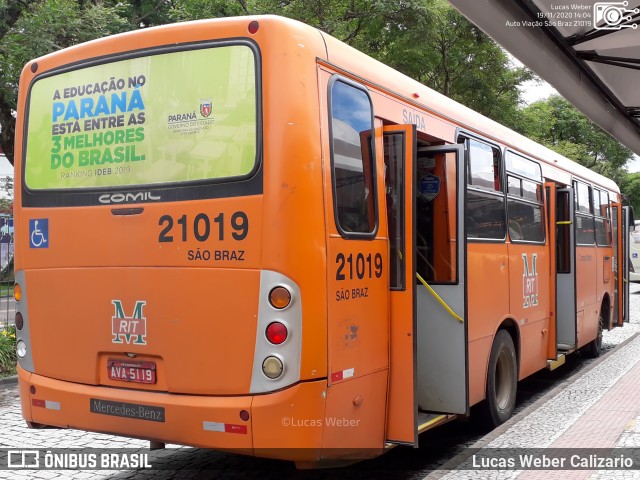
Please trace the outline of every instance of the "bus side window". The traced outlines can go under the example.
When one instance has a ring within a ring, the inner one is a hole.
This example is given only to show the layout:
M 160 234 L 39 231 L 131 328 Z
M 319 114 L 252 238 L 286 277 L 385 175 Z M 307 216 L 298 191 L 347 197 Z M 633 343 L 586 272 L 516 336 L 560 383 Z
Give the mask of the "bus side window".
M 488 239 L 495 239 L 504 240 L 505 236 L 504 194 L 501 182 L 501 158 L 499 149 L 473 139 L 466 138 L 465 141 L 468 153 L 467 178 L 467 207 L 466 224 L 467 238 Z
M 404 290 L 405 286 L 404 282 L 405 262 L 406 255 L 404 248 L 405 241 L 404 234 L 404 195 L 405 195 L 403 174 L 404 170 L 404 138 L 400 133 L 384 134 L 384 151 L 385 181 L 387 212 L 390 252 L 390 290 Z
M 507 150 L 506 157 L 506 164 L 508 191 L 507 200 L 507 209 L 510 240 L 516 242 L 520 241 L 544 243 L 545 239 L 545 230 L 543 212 L 543 195 L 542 176 L 540 164 Z
M 375 197 L 373 144 L 371 140 L 371 133 L 373 129 L 373 109 L 368 93 L 362 88 L 334 77 L 329 85 L 330 133 L 331 137 L 332 175 L 336 224 L 341 235 L 346 238 L 355 238 L 370 237 L 374 234 L 377 224 L 377 215 Z
M 571 218 L 570 211 L 570 198 L 568 192 L 560 192 L 557 194 L 556 213 L 555 213 L 557 224 L 556 228 L 557 236 L 556 265 L 557 273 L 571 273 L 571 250 L 574 246 L 570 244 L 570 233 L 569 228 L 574 228 L 570 223 Z
M 575 233 L 577 245 L 595 245 L 595 240 L 594 236 L 595 230 L 592 200 L 592 187 L 580 181 L 574 181 L 574 190 L 576 198 L 575 203 L 575 207 L 576 213 L 575 218 L 576 224 Z
M 594 189 L 594 203 L 595 225 L 596 242 L 598 246 L 611 246 L 611 235 L 609 198 L 608 192 Z
M 426 148 L 422 149 L 419 141 L 418 148 L 416 172 L 416 206 L 415 210 L 416 222 L 416 271 L 426 281 L 437 284 L 450 284 L 458 281 L 456 246 L 457 242 L 457 189 L 457 175 L 456 154 L 449 152 L 431 152 Z

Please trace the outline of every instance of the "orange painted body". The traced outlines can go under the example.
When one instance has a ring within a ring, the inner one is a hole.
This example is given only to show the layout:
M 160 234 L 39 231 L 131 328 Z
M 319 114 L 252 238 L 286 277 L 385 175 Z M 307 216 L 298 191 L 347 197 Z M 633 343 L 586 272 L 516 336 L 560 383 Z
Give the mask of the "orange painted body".
M 171 25 L 110 37 L 52 54 L 29 63 L 22 72 L 18 111 L 15 206 L 16 269 L 26 295 L 18 309 L 28 313 L 31 366 L 19 368 L 23 415 L 31 423 L 75 428 L 307 462 L 333 458 L 367 458 L 383 452 L 386 442 L 417 443 L 416 351 L 421 345 L 415 329 L 415 268 L 412 215 L 414 165 L 406 164 L 405 289 L 389 291 L 389 265 L 395 253 L 390 254 L 383 135 L 395 129 L 407 138 L 406 161 L 411 162 L 418 145 L 456 145 L 459 130 L 485 138 L 500 148 L 514 149 L 541 163 L 544 180 L 570 186 L 572 175 L 587 179 L 593 175 L 539 146 L 389 69 L 310 27 L 276 17 L 248 17 Z M 87 60 L 165 45 L 248 37 L 260 52 L 259 73 L 262 114 L 260 163 L 261 193 L 181 201 L 135 202 L 125 205 L 25 206 L 23 178 L 29 86 L 41 76 L 63 66 Z M 501 325 L 510 324 L 516 332 L 520 379 L 546 366 L 548 358 L 555 358 L 555 300 L 551 278 L 556 259 L 548 219 L 544 244 L 531 245 L 510 242 L 467 242 L 456 236 L 455 199 L 465 191 L 461 185 L 434 200 L 434 277 L 466 281 L 466 312 L 458 312 L 466 323 L 467 359 L 467 407 L 485 399 L 487 367 L 493 339 Z M 373 108 L 373 171 L 363 173 L 372 176 L 376 227 L 371 238 L 346 239 L 336 225 L 328 90 L 335 75 L 366 88 Z M 290 329 L 291 341 L 300 341 L 297 380 L 279 388 L 259 390 L 262 360 L 256 346 L 264 342 L 260 319 L 264 312 L 277 316 L 266 303 L 270 288 L 265 271 L 284 276 L 299 289 L 300 325 Z M 578 348 L 594 339 L 603 297 L 614 298 L 613 247 L 588 247 L 577 252 Z M 245 214 L 249 225 L 246 237 L 197 241 L 195 219 L 206 215 L 215 233 L 219 214 L 228 221 L 237 211 Z M 156 363 L 156 382 L 131 384 L 108 378 L 108 361 L 133 359 Z M 92 399 L 164 408 L 164 421 L 150 421 L 91 411 Z M 113 327 L 119 304 L 128 316 L 141 301 L 146 333 L 144 340 L 116 342 Z M 536 255 L 536 308 L 523 308 L 524 257 L 530 269 Z M 48 218 L 48 248 L 30 248 L 30 220 Z M 435 175 L 454 184 L 457 167 L 452 157 L 432 168 Z M 598 176 L 592 181 L 618 201 L 616 186 Z M 457 264 L 457 247 L 466 248 L 466 266 Z M 254 35 L 246 30 L 253 19 L 261 25 Z M 170 241 L 160 241 L 171 217 Z M 42 407 L 41 401 L 55 402 L 59 409 Z M 136 215 L 116 211 L 140 207 Z

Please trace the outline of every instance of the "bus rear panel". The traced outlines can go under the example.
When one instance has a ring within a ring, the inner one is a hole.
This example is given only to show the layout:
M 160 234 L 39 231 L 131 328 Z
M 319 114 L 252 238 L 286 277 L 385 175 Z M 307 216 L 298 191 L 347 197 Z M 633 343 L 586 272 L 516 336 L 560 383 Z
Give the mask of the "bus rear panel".
M 32 426 L 44 425 L 85 429 L 153 440 L 289 458 L 316 459 L 321 448 L 327 384 L 324 228 L 319 142 L 315 55 L 299 55 L 303 48 L 321 55 L 323 47 L 318 31 L 301 46 L 298 24 L 262 18 L 257 32 L 249 29 L 251 18 L 177 25 L 98 40 L 38 59 L 25 67 L 21 80 L 20 111 L 24 113 L 18 131 L 16 173 L 19 179 L 16 195 L 16 278 L 23 295 L 16 308 L 21 316 L 19 374 L 23 414 Z M 312 425 L 296 426 L 296 419 L 319 419 Z M 274 46 L 291 61 L 269 55 Z M 355 418 L 367 418 L 367 407 L 359 409 Z M 284 92 L 297 101 L 287 103 Z

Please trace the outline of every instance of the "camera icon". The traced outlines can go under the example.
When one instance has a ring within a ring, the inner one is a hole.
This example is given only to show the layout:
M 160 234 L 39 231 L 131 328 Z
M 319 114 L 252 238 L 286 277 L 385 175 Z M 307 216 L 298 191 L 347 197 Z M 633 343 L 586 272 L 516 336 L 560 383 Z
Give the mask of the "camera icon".
M 629 14 L 636 14 L 640 13 L 640 9 L 627 9 L 628 1 L 622 2 L 599 2 L 594 4 L 594 10 L 593 25 L 595 29 L 602 30 L 619 30 L 623 28 L 631 28 L 638 29 L 637 23 L 627 24 L 623 22 L 631 21 L 633 17 Z
M 39 468 L 40 464 L 40 460 L 39 458 L 40 452 L 36 450 L 8 450 L 8 461 L 7 466 L 9 469 L 30 468 Z

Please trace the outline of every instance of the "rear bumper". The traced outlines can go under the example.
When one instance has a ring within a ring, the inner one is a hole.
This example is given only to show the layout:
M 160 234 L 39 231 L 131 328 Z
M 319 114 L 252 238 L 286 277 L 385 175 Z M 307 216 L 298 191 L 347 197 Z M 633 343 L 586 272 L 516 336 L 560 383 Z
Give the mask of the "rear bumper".
M 18 372 L 22 411 L 25 420 L 38 424 L 112 434 L 161 442 L 230 451 L 251 455 L 302 461 L 310 461 L 320 458 L 323 431 L 322 426 L 307 425 L 303 428 L 292 428 L 287 419 L 296 418 L 322 418 L 325 406 L 326 384 L 324 380 L 300 383 L 282 391 L 265 395 L 222 397 L 183 395 L 86 385 L 57 380 L 31 373 L 19 367 Z M 242 409 L 250 413 L 248 421 L 243 421 L 239 415 Z

